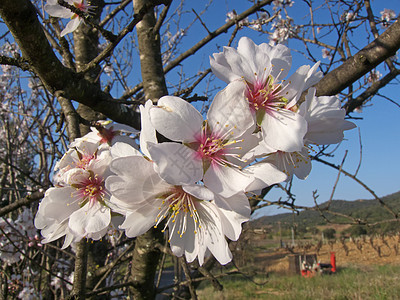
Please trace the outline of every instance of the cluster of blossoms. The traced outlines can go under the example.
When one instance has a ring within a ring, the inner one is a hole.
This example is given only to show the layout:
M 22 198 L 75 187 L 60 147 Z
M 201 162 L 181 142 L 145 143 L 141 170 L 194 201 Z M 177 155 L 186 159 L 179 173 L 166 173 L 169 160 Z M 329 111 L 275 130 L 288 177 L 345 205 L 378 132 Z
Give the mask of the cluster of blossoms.
M 352 11 L 347 11 L 343 13 L 340 18 L 341 21 L 347 22 L 351 23 L 350 22 L 354 21 L 357 16 L 357 13 L 355 13 Z
M 14 299 L 32 300 L 43 299 L 41 293 L 37 291 L 32 282 L 33 281 L 33 277 L 37 276 L 37 272 L 35 272 L 28 267 L 27 266 L 20 274 L 16 275 L 17 274 L 12 274 L 8 277 L 7 282 L 8 296 Z
M 375 82 L 379 81 L 382 76 L 382 75 L 379 71 L 374 69 L 375 70 L 371 70 L 371 71 L 365 79 L 365 83 L 371 84 Z
M 201 113 L 193 106 L 179 97 L 167 96 L 160 98 L 156 106 L 150 100 L 140 107 L 142 128 L 139 136 L 140 149 L 129 136 L 134 130 L 130 128 L 116 125 L 98 126 L 89 134 L 73 142 L 70 148 L 57 165 L 54 179 L 55 187 L 49 189 L 41 203 L 35 221 L 36 227 L 42 230 L 43 244 L 65 236 L 64 247 L 83 238 L 100 239 L 111 227 L 122 229 L 128 237 L 136 237 L 157 226 L 167 234 L 173 254 L 185 257 L 189 263 L 197 259 L 201 266 L 205 257 L 209 252 L 222 264 L 228 263 L 232 258 L 226 239 L 236 240 L 240 237 L 242 223 L 249 220 L 251 211 L 246 193 L 258 191 L 266 187 L 289 179 L 294 175 L 304 180 L 311 170 L 310 153 L 313 145 L 323 145 L 340 142 L 343 138 L 343 131 L 353 128 L 354 124 L 344 120 L 345 114 L 337 97 L 315 97 L 315 88 L 309 88 L 320 80 L 322 74 L 317 71 L 318 65 L 300 67 L 294 74 L 287 78 L 291 65 L 290 49 L 282 45 L 271 46 L 267 44 L 257 45 L 246 37 L 240 39 L 237 49 L 225 47 L 223 52 L 214 54 L 210 61 L 213 73 L 227 83 L 227 87 L 217 93 L 204 119 Z M 306 100 L 300 104 L 299 100 L 302 93 L 308 90 Z M 165 137 L 169 142 L 159 142 L 157 133 Z
M 234 9 L 233 11 L 229 11 L 226 15 L 225 23 L 226 22 L 236 19 L 237 17 L 238 16 L 236 11 Z M 249 25 L 249 21 L 248 17 L 246 17 L 238 22 L 239 29 L 245 26 Z
M 387 9 L 385 8 L 384 10 L 380 12 L 381 16 L 382 24 L 383 27 L 388 27 L 390 22 L 391 21 L 395 19 L 396 19 L 396 12 L 391 9 Z
M 274 21 L 271 26 L 271 30 L 273 30 L 272 34 L 270 36 L 270 40 L 275 43 L 284 43 L 290 38 L 296 35 L 299 31 L 298 26 L 293 24 L 295 23 L 294 22 L 292 18 L 288 17 L 285 19 L 282 18 L 281 15 L 278 15 L 278 20 Z
M 294 3 L 294 1 L 290 0 L 274 0 L 273 2 L 274 8 L 275 10 L 280 8 L 283 7 L 292 7 Z
M 10 218 L 4 219 L 0 219 L 0 260 L 2 260 L 4 264 L 11 265 L 23 259 L 22 253 L 26 252 L 25 246 L 31 247 L 35 245 L 41 246 L 36 228 L 33 225 L 33 217 L 32 212 L 28 209 L 24 209 L 21 214 L 19 214 L 17 219 L 13 220 Z

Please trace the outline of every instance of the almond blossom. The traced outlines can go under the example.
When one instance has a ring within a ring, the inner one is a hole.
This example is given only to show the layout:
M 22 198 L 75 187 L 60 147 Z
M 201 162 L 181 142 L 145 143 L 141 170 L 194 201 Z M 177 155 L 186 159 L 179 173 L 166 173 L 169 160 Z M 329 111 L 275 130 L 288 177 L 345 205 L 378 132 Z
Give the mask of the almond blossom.
M 396 14 L 394 10 L 385 8 L 384 10 L 380 12 L 381 16 L 382 23 L 383 27 L 388 27 L 390 21 L 395 19 L 396 18 Z
M 60 35 L 61 37 L 76 30 L 80 24 L 84 20 L 79 16 L 73 12 L 69 9 L 60 5 L 57 0 L 48 0 L 44 8 L 47 13 L 52 16 L 55 17 L 71 19 L 66 26 L 62 31 Z M 92 8 L 87 0 L 64 0 L 68 4 L 74 6 L 79 10 L 88 14 Z
M 283 45 L 270 46 L 264 43 L 256 46 L 248 37 L 242 37 L 239 42 L 237 50 L 230 47 L 224 47 L 223 52 L 214 54 L 210 61 L 213 72 L 217 77 L 226 82 L 239 81 L 244 82 L 245 96 L 238 101 L 246 101 L 254 119 L 260 127 L 264 142 L 270 147 L 276 150 L 288 152 L 299 151 L 303 146 L 303 138 L 307 131 L 307 122 L 301 115 L 296 113 L 298 99 L 302 92 L 320 80 L 322 73 L 317 71 L 319 63 L 312 66 L 302 66 L 291 76 L 286 80 L 282 79 L 287 76 L 291 66 L 291 57 L 289 49 Z
M 257 150 L 258 154 L 265 153 L 259 156 L 267 154 L 267 158 L 256 165 L 266 163 L 272 163 L 280 170 L 286 173 L 289 179 L 294 174 L 300 179 L 306 179 L 311 170 L 311 155 L 314 151 L 312 144 L 317 145 L 326 145 L 340 143 L 344 137 L 344 131 L 356 128 L 355 124 L 344 119 L 346 114 L 345 110 L 341 108 L 339 99 L 335 96 L 327 96 L 315 97 L 316 88 L 310 88 L 305 101 L 300 106 L 298 112 L 307 122 L 307 132 L 304 137 L 303 142 L 303 146 L 301 150 L 292 152 L 276 151 L 270 148 L 264 143 L 260 143 Z
M 71 143 L 69 147 L 72 148 L 78 146 L 83 142 L 84 143 L 88 142 L 99 145 L 111 146 L 117 142 L 123 142 L 131 145 L 136 148 L 137 146 L 134 139 L 130 136 L 132 135 L 136 136 L 140 133 L 137 130 L 129 126 L 122 124 L 113 123 L 110 121 L 98 121 L 91 127 L 91 131 L 82 137 L 76 139 Z
M 175 142 L 168 142 L 150 145 L 149 150 L 152 159 L 157 165 L 161 178 L 173 185 L 190 184 L 202 180 L 209 189 L 226 197 L 231 196 L 239 191 L 244 191 L 254 178 L 242 169 L 243 162 L 240 157 L 250 149 L 255 146 L 256 142 L 251 135 L 254 129 L 254 122 L 250 113 L 246 108 L 246 104 L 238 100 L 244 95 L 240 82 L 235 82 L 217 94 L 207 114 L 207 120 L 203 121 L 202 115 L 190 104 L 178 97 L 166 96 L 160 99 L 157 107 L 150 108 L 150 115 L 151 123 L 157 131 L 167 138 Z
M 83 238 L 90 238 L 97 240 L 105 235 L 111 223 L 111 210 L 109 206 L 109 193 L 105 190 L 104 183 L 106 178 L 109 174 L 109 165 L 111 161 L 111 155 L 108 149 L 97 149 L 97 145 L 88 142 L 81 144 L 79 148 L 70 149 L 63 157 L 58 165 L 60 176 L 55 175 L 57 186 L 47 190 L 44 198 L 40 204 L 38 212 L 35 218 L 35 224 L 36 228 L 41 229 L 41 233 L 46 239 L 41 242 L 46 243 L 55 240 L 65 235 L 64 248 L 77 241 Z
M 117 143 L 112 149 L 114 159 L 111 164 L 111 170 L 116 174 L 109 176 L 106 180 L 106 187 L 112 195 L 110 201 L 127 216 L 120 228 L 125 230 L 127 237 L 135 237 L 144 233 L 152 227 L 158 227 L 164 219 L 165 223 L 162 228 L 162 232 L 169 230 L 169 240 L 173 253 L 178 256 L 184 255 L 189 263 L 198 257 L 199 265 L 203 264 L 207 248 L 222 265 L 228 263 L 232 258 L 225 236 L 232 240 L 238 240 L 241 230 L 241 224 L 249 219 L 250 215 L 249 203 L 244 193 L 239 193 L 227 198 L 215 194 L 204 186 L 196 184 L 172 185 L 163 180 L 155 170 L 154 163 L 142 156 L 137 154 L 136 150 L 130 146 Z

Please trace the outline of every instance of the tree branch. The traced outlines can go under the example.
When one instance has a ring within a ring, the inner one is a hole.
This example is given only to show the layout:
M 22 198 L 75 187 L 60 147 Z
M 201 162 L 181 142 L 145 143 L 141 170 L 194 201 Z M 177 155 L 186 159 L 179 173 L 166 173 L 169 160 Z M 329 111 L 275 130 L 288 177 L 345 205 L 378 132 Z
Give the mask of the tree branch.
M 4 207 L 0 208 L 0 217 L 2 217 L 7 214 L 21 207 L 30 205 L 30 204 L 43 198 L 44 194 L 43 192 L 37 191 L 27 196 Z
M 12 33 L 21 50 L 23 57 L 29 64 L 33 70 L 40 78 L 46 88 L 53 94 L 58 91 L 59 95 L 86 105 L 97 111 L 102 113 L 115 121 L 129 125 L 136 128 L 140 128 L 140 122 L 139 113 L 121 104 L 113 102 L 113 97 L 109 94 L 104 92 L 95 84 L 87 80 L 82 76 L 63 66 L 51 48 L 43 31 L 41 24 L 38 19 L 36 9 L 30 1 L 26 0 L 4 0 L 0 2 L 0 15 Z
M 348 59 L 340 66 L 326 75 L 315 86 L 317 90 L 317 96 L 325 95 L 326 96 L 337 94 L 354 82 L 363 76 L 379 64 L 395 54 L 400 47 L 400 16 L 394 24 L 393 24 L 383 33 L 376 39 L 361 50 L 356 54 Z

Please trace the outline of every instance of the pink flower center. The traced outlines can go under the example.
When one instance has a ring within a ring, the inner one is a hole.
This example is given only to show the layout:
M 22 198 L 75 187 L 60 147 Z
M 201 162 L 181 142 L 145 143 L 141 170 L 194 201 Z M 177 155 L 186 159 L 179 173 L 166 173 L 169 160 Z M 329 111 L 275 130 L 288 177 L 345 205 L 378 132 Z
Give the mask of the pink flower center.
M 195 137 L 196 141 L 193 148 L 196 152 L 196 157 L 213 166 L 217 164 L 221 166 L 235 166 L 225 158 L 228 156 L 233 156 L 237 157 L 237 155 L 231 152 L 235 149 L 241 149 L 241 147 L 231 146 L 243 140 L 238 141 L 234 139 L 231 139 L 230 135 L 234 132 L 228 130 L 223 134 L 211 131 L 207 124 L 207 120 L 206 123 L 203 127 L 202 131 L 199 135 Z M 209 165 L 204 166 L 207 168 Z
M 85 178 L 81 183 L 73 186 L 77 189 L 77 191 L 81 201 L 79 205 L 84 206 L 88 201 L 90 206 L 97 202 L 101 202 L 104 206 L 104 199 L 106 195 L 106 191 L 104 187 L 104 181 L 102 177 L 96 174 L 92 173 L 89 177 Z
M 83 0 L 80 2 L 74 2 L 74 4 L 73 5 L 78 9 L 84 12 L 86 12 L 87 11 L 89 6 L 85 4 L 85 1 Z
M 287 103 L 287 99 L 283 96 L 281 92 L 284 87 L 281 83 L 274 83 L 274 79 L 270 74 L 265 83 L 258 80 L 254 83 L 247 83 L 246 96 L 249 102 L 249 106 L 253 112 L 257 112 L 259 110 L 263 110 L 265 113 L 272 109 L 274 110 L 285 107 Z
M 96 158 L 96 155 L 94 154 L 79 154 L 81 155 L 79 161 L 75 163 L 77 168 L 86 169 L 89 164 L 92 160 Z
M 218 137 L 215 133 L 208 134 L 203 131 L 201 135 L 198 137 L 196 139 L 199 144 L 199 146 L 197 150 L 197 154 L 199 158 L 203 159 L 207 159 L 211 161 L 217 161 L 221 159 L 224 154 L 225 150 L 225 144 L 222 138 Z
M 106 143 L 108 143 L 110 146 L 114 137 L 118 135 L 119 133 L 118 131 L 114 131 L 112 126 L 111 128 L 107 129 L 101 126 L 96 126 L 96 128 L 99 132 L 98 131 L 98 135 L 101 139 L 100 142 L 101 144 Z
M 83 12 L 88 12 L 90 7 L 90 5 L 87 5 L 85 1 L 86 0 L 82 0 L 79 2 L 74 2 L 73 5 L 78 9 Z M 74 15 L 70 18 L 73 19 L 79 17 L 77 14 L 72 14 Z

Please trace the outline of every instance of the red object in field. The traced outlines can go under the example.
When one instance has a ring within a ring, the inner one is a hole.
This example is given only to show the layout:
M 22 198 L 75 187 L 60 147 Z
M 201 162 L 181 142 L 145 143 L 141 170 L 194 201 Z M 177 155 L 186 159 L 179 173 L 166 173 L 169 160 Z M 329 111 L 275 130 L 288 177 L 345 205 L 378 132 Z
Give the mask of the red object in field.
M 301 274 L 302 276 L 307 278 L 312 277 L 314 276 L 314 272 L 310 271 L 312 270 L 304 269 L 306 270 L 301 270 Z
M 330 262 L 332 267 L 331 270 L 332 272 L 336 272 L 336 263 L 335 252 L 330 252 Z

